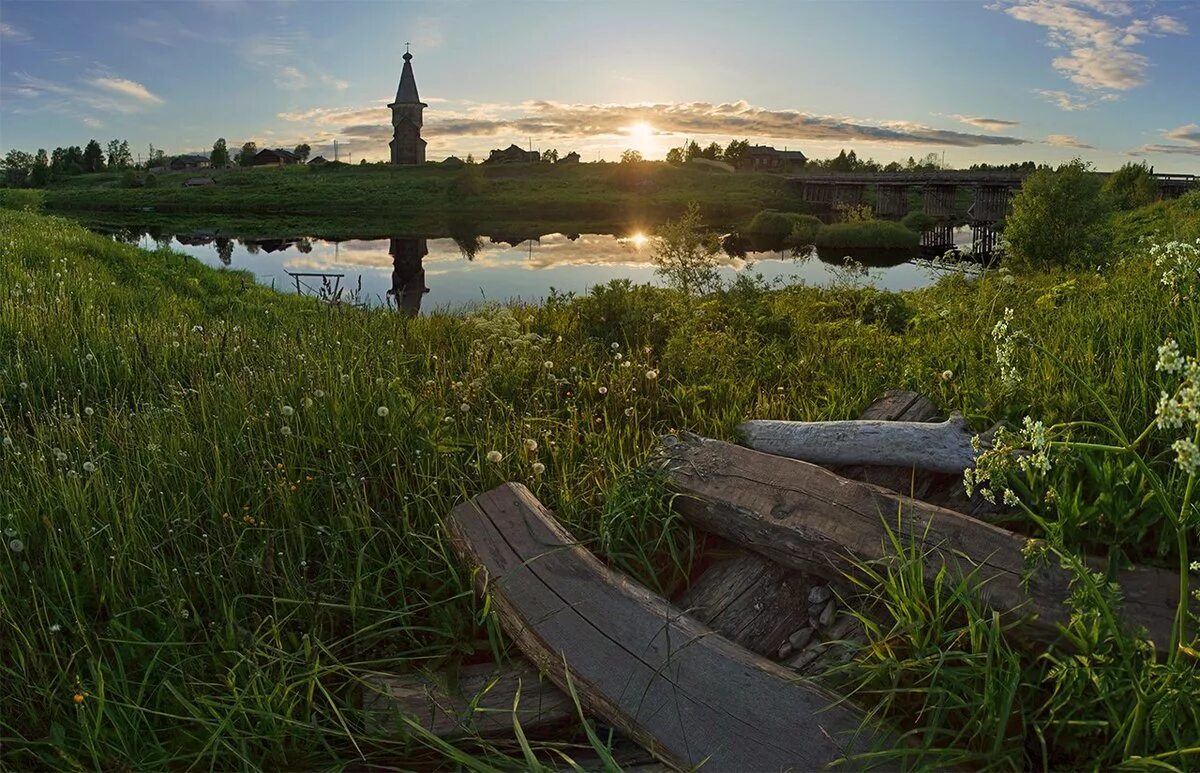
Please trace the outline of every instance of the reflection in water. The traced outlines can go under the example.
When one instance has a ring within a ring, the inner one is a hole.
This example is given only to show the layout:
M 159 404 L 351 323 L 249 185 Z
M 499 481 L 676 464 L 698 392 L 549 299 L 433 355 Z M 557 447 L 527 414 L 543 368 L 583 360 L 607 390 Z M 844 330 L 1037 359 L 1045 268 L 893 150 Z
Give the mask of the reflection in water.
M 640 229 L 632 229 L 622 236 L 593 233 L 542 233 L 515 231 L 484 235 L 468 224 L 461 224 L 442 237 L 409 236 L 392 238 L 331 241 L 286 235 L 271 239 L 238 237 L 235 232 L 214 228 L 171 229 L 163 226 L 100 228 L 122 240 L 141 243 L 142 247 L 170 246 L 213 266 L 249 270 L 261 283 L 290 290 L 296 273 L 344 274 L 350 284 L 358 286 L 354 302 L 391 306 L 408 315 L 473 305 L 483 300 L 541 300 L 553 291 L 583 293 L 615 279 L 628 279 L 636 283 L 662 283 L 653 268 L 653 239 Z M 729 281 L 747 269 L 769 282 L 829 285 L 840 281 L 845 251 L 797 253 L 771 241 L 745 237 L 727 238 L 720 271 Z M 852 258 L 869 268 L 859 281 L 890 290 L 912 289 L 932 283 L 937 277 L 927 269 L 910 263 L 911 253 L 854 251 Z
M 390 242 L 389 253 L 393 258 L 392 285 L 387 294 L 400 312 L 408 316 L 415 316 L 419 313 L 423 296 L 430 291 L 425 282 L 425 272 L 422 262 L 428 251 L 427 240 L 422 238 L 391 238 Z

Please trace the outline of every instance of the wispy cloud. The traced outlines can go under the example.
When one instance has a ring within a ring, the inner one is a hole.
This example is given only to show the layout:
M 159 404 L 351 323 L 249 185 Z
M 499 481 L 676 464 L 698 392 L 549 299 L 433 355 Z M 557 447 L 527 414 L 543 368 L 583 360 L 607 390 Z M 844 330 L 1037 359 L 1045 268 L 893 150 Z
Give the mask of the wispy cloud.
M 148 90 L 144 85 L 135 81 L 117 77 L 99 77 L 89 81 L 91 85 L 117 95 L 150 105 L 158 105 L 163 103 L 162 99 Z
M 41 109 L 61 109 L 68 107 L 85 108 L 107 112 L 132 113 L 163 104 L 164 100 L 136 81 L 109 75 L 102 75 L 81 80 L 78 85 L 41 78 L 24 72 L 16 72 L 12 74 L 16 85 L 4 89 L 4 97 L 16 97 L 27 101 Z
M 86 127 L 97 129 L 104 128 L 104 123 L 100 120 L 91 116 L 85 116 L 82 118 L 82 122 Z
M 276 84 L 283 88 L 293 90 L 302 89 L 308 85 L 308 78 L 296 67 L 288 65 L 279 69 L 276 76 Z
M 28 42 L 33 38 L 24 31 L 10 24 L 4 22 L 0 22 L 0 39 L 13 43 Z
M 958 114 L 951 116 L 960 122 L 990 131 L 1004 131 L 1020 125 L 1020 121 L 974 116 L 969 116 Z
M 332 87 L 339 91 L 344 91 L 350 86 L 349 82 L 340 79 L 326 73 L 322 73 L 320 76 L 320 80 L 322 84 Z
M 1200 123 L 1191 123 L 1160 132 L 1163 138 L 1173 142 L 1166 142 L 1146 144 L 1129 151 L 1129 155 L 1140 156 L 1156 154 L 1200 156 Z
M 1059 134 L 1053 134 L 1048 136 L 1042 141 L 1046 144 L 1055 146 L 1090 150 L 1096 147 L 1085 143 L 1071 135 Z
M 1166 15 L 1147 16 L 1140 13 L 1144 7 L 1116 0 L 1001 0 L 991 8 L 1000 10 L 1015 19 L 1046 28 L 1048 45 L 1063 52 L 1051 60 L 1053 68 L 1085 92 L 1124 92 L 1146 83 L 1150 60 L 1144 53 L 1133 50 L 1148 38 L 1188 34 L 1187 24 L 1175 17 Z M 1080 96 L 1049 97 L 1066 92 L 1042 92 L 1066 110 L 1086 109 L 1096 102 Z
M 1086 110 L 1101 102 L 1114 101 L 1118 99 L 1118 95 L 1110 93 L 1092 97 L 1086 97 L 1059 90 L 1035 89 L 1034 93 L 1057 105 L 1062 110 L 1072 112 Z

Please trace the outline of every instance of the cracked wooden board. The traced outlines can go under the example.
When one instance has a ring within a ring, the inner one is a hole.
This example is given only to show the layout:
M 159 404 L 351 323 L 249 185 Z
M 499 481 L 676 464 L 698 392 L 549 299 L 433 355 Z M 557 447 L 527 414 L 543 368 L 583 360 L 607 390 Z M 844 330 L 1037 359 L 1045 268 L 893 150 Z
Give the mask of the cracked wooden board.
M 823 767 L 850 753 L 866 751 L 874 739 L 859 734 L 860 715 L 823 690 L 797 680 L 791 672 L 732 643 L 627 578 L 608 569 L 571 537 L 522 485 L 508 483 L 456 508 L 447 521 L 456 553 L 473 568 L 478 589 L 490 595 L 501 623 L 523 653 L 564 690 L 574 689 L 586 711 L 607 721 L 673 767 L 713 770 L 808 770 Z
M 1071 575 L 1054 563 L 1040 566 L 1029 574 L 1028 591 L 1021 582 L 1026 570 L 1023 552 L 1027 538 L 963 514 L 843 477 L 816 465 L 762 453 L 719 441 L 698 438 L 675 443 L 665 451 L 662 463 L 670 487 L 678 494 L 673 505 L 692 525 L 753 550 L 782 565 L 836 580 L 849 568 L 846 555 L 867 561 L 885 556 L 889 526 L 902 542 L 930 552 L 924 568 L 930 583 L 943 566 L 958 575 L 977 570 L 983 599 L 997 610 L 1032 616 L 1028 621 L 1034 634 L 1052 638 L 1071 613 L 1066 603 Z M 1154 568 L 1136 568 L 1119 571 L 1116 579 L 1126 598 L 1122 613 L 1128 625 L 1145 627 L 1158 649 L 1167 647 L 1178 595 L 1176 575 Z

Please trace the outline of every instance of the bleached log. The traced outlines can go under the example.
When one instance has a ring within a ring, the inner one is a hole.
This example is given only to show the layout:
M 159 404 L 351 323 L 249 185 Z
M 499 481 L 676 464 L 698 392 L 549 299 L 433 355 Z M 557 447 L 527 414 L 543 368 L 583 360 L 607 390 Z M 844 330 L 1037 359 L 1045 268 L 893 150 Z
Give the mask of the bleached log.
M 736 428 L 745 445 L 757 451 L 822 465 L 849 465 L 866 464 L 883 466 L 910 467 L 942 473 L 959 474 L 975 465 L 976 452 L 972 445 L 972 436 L 962 416 L 956 413 L 942 423 L 862 420 L 805 422 L 770 420 L 745 421 Z

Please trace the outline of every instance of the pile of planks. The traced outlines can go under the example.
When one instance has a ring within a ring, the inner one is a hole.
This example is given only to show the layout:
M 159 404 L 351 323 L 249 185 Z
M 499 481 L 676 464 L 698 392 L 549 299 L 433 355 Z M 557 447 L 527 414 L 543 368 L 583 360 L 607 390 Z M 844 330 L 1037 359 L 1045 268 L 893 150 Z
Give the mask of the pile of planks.
M 813 441 L 811 428 L 799 427 L 807 450 L 773 446 L 797 428 L 759 425 L 747 440 L 793 456 L 813 455 L 829 467 L 705 438 L 669 438 L 657 463 L 685 520 L 716 538 L 722 553 L 678 599 L 665 600 L 604 565 L 572 537 L 523 485 L 507 484 L 459 506 L 446 520 L 455 552 L 473 571 L 477 590 L 490 598 L 499 620 L 526 659 L 468 667 L 451 686 L 431 675 L 381 676 L 369 683 L 363 702 L 379 731 L 417 727 L 438 736 L 511 737 L 516 719 L 526 737 L 551 736 L 577 723 L 579 709 L 615 729 L 624 742 L 622 764 L 637 765 L 657 760 L 678 769 L 749 770 L 815 769 L 893 741 L 889 730 L 863 722 L 857 711 L 807 677 L 852 654 L 857 625 L 834 593 L 853 560 L 870 560 L 884 556 L 889 532 L 926 553 L 929 577 L 944 567 L 955 573 L 976 572 L 988 603 L 999 611 L 1023 616 L 1031 636 L 1052 637 L 1065 618 L 1069 576 L 1057 567 L 1044 567 L 1022 585 L 1024 538 L 977 518 L 987 507 L 966 497 L 956 465 L 894 466 L 910 459 L 900 447 L 883 455 L 893 466 L 852 464 L 844 449 Z M 914 448 L 936 436 L 965 454 L 955 421 L 940 422 L 936 405 L 912 392 L 887 392 L 868 407 L 858 423 L 835 427 L 838 433 L 876 434 L 882 422 L 898 422 Z M 1170 573 L 1134 568 L 1117 577 L 1127 598 L 1126 621 L 1145 628 L 1160 647 L 1166 645 L 1178 590 Z

